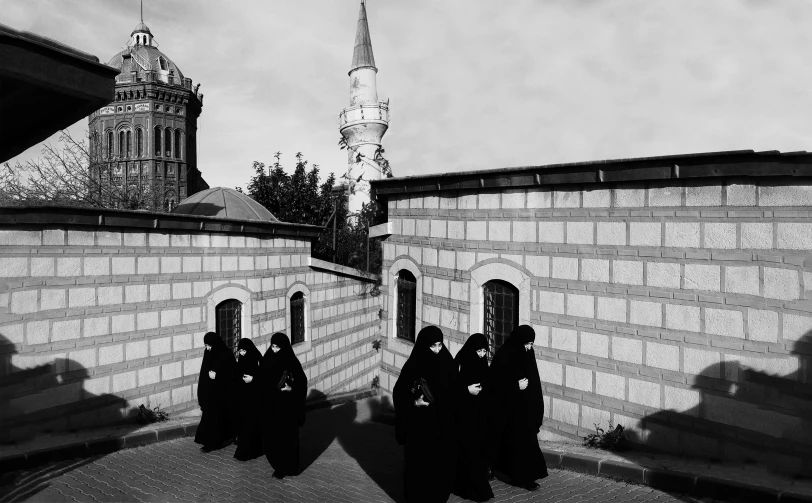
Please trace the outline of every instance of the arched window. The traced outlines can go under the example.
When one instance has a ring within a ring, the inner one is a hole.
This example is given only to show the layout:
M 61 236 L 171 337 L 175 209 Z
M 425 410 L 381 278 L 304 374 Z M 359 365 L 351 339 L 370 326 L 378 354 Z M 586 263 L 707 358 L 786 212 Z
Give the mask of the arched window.
M 132 151 L 131 146 L 132 148 L 131 141 L 132 134 L 130 130 L 127 131 L 126 132 L 126 147 L 125 154 L 128 158 L 130 156 Z
M 175 157 L 179 159 L 181 158 L 181 131 L 179 130 L 175 130 L 175 139 L 174 143 L 175 153 Z
M 155 155 L 160 157 L 162 152 L 161 147 L 161 142 L 162 136 L 161 129 L 158 125 L 154 129 L 154 136 L 153 138 Z
M 108 159 L 113 157 L 114 149 L 114 134 L 112 131 L 108 131 L 107 136 L 107 155 Z
M 484 316 L 483 332 L 489 342 L 489 359 L 496 351 L 504 342 L 513 330 L 519 323 L 519 291 L 509 283 L 499 280 L 487 281 L 483 286 Z
M 142 157 L 143 155 L 143 130 L 139 128 L 139 129 L 136 130 L 136 153 L 137 157 Z
M 172 132 L 168 127 L 164 132 L 164 141 L 165 157 L 171 157 L 172 149 Z
M 396 333 L 396 337 L 415 342 L 416 296 L 416 279 L 412 273 L 404 269 L 399 271 L 397 278 L 397 303 L 396 312 L 397 318 Z
M 291 316 L 291 344 L 296 344 L 305 341 L 305 298 L 303 292 L 297 292 L 291 296 L 290 300 Z
M 237 300 L 233 299 L 229 299 L 218 304 L 215 309 L 215 323 L 217 335 L 223 340 L 226 345 L 235 355 L 238 351 L 238 343 L 241 338 L 241 316 L 242 304 Z
M 125 132 L 120 130 L 119 135 L 119 149 L 118 154 L 119 158 L 123 158 L 124 157 L 125 145 Z

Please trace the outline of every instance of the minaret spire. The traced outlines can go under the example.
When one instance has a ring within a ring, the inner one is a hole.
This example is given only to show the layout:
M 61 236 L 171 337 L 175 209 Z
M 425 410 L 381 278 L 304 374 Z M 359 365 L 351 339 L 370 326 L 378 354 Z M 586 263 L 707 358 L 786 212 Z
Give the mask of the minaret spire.
M 350 73 L 361 68 L 371 68 L 378 72 L 375 64 L 368 24 L 365 5 L 365 1 L 362 0 L 360 8 L 351 68 Z
M 141 23 L 143 23 L 143 0 L 141 0 L 140 5 L 140 15 Z

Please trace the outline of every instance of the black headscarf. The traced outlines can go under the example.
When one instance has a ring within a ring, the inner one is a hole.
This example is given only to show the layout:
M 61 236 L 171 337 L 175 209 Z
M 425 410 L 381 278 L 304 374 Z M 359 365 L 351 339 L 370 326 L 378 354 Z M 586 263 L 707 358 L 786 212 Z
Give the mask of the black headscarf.
M 211 350 L 205 350 L 198 381 L 198 400 L 200 405 L 204 410 L 209 401 L 209 396 L 214 388 L 221 389 L 227 388 L 231 381 L 235 367 L 234 357 L 221 338 L 215 332 L 209 332 L 204 335 L 204 344 L 211 346 Z M 209 378 L 209 371 L 216 371 L 215 381 Z
M 256 377 L 259 371 L 259 363 L 262 359 L 262 355 L 256 347 L 251 339 L 241 338 L 238 344 L 238 349 L 246 351 L 245 355 L 240 355 L 237 364 L 237 377 L 240 381 L 243 375 L 249 375 Z
M 282 333 L 276 333 L 272 336 L 270 344 L 261 362 L 261 372 L 266 403 L 269 412 L 273 412 L 282 393 L 278 387 L 278 383 L 284 371 L 288 371 L 293 377 L 292 391 L 283 393 L 290 393 L 291 401 L 287 404 L 293 409 L 287 412 L 294 414 L 299 424 L 303 426 L 305 418 L 305 401 L 307 389 L 306 376 L 298 359 L 295 354 L 287 336 Z M 275 354 L 272 349 L 273 344 L 281 348 Z
M 454 359 L 459 369 L 459 374 L 458 378 L 461 384 L 466 387 L 472 384 L 480 383 L 485 387 L 488 371 L 487 357 L 480 358 L 476 352 L 481 349 L 487 350 L 488 346 L 488 342 L 485 336 L 480 333 L 475 333 L 469 337 Z
M 535 357 L 535 351 L 531 350 L 525 350 L 524 344 L 535 342 L 535 331 L 530 325 L 520 325 L 513 330 L 508 338 L 496 353 L 491 364 L 492 374 L 501 400 L 519 399 L 524 400 L 526 406 L 528 426 L 537 429 L 542 425 L 544 408 L 541 384 Z M 519 394 L 518 381 L 524 378 L 528 378 L 528 388 Z

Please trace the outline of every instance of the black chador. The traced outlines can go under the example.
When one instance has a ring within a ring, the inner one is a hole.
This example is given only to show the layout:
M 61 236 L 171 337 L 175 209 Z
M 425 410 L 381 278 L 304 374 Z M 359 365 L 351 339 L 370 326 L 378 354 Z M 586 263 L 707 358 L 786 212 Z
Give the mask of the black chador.
M 404 446 L 404 490 L 407 502 L 446 502 L 454 485 L 456 470 L 456 433 L 454 427 L 454 384 L 456 369 L 451 355 L 442 342 L 442 332 L 438 327 L 430 326 L 421 329 L 409 358 L 404 365 L 393 390 L 393 396 L 396 413 L 396 435 L 398 443 Z
M 295 475 L 299 473 L 299 427 L 303 425 L 305 420 L 305 402 L 307 387 L 306 376 L 285 334 L 277 333 L 271 337 L 271 345 L 262 359 L 260 369 L 262 402 L 262 443 L 266 457 L 274 470 L 273 476 L 280 479 L 287 475 Z
M 491 426 L 494 441 L 491 452 L 497 470 L 509 476 L 512 484 L 532 490 L 539 486 L 535 481 L 548 475 L 545 461 L 538 445 L 537 434 L 542 424 L 544 411 L 544 406 L 540 379 L 532 346 L 535 336 L 533 328 L 527 325 L 521 325 L 513 330 L 509 337 L 494 356 L 491 367 L 491 376 L 494 394 L 494 399 L 491 411 Z
M 488 478 L 488 466 L 485 459 L 485 439 L 487 434 L 486 423 L 492 391 L 488 380 L 489 372 L 486 355 L 488 344 L 484 334 L 477 333 L 470 336 L 454 359 L 459 371 L 455 387 L 457 396 L 456 415 L 456 425 L 459 445 L 455 493 L 467 499 L 482 502 L 494 497 Z
M 234 455 L 236 459 L 244 461 L 256 458 L 263 453 L 260 426 L 260 409 L 259 405 L 260 395 L 259 363 L 262 355 L 250 339 L 243 338 L 239 340 L 238 347 L 239 353 L 235 378 L 236 396 L 238 403 L 237 411 L 239 415 L 237 427 L 238 445 Z
M 235 361 L 232 353 L 218 335 L 212 332 L 207 332 L 204 337 L 205 349 L 199 377 L 197 393 L 199 404 L 202 410 L 202 416 L 195 437 L 195 442 L 203 445 L 202 450 L 206 452 L 217 449 L 229 444 L 233 441 L 235 430 L 233 407 Z

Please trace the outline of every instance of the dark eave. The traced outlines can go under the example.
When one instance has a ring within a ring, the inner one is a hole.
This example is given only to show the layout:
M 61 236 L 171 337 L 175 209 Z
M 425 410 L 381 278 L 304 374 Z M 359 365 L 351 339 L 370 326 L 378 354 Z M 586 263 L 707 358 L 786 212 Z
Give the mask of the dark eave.
M 120 71 L 99 63 L 98 58 L 41 36 L 0 25 L 0 119 L 0 162 L 6 161 L 61 130 L 68 127 L 114 99 L 115 77 Z
M 751 150 L 741 150 L 625 159 L 604 160 L 539 166 L 520 167 L 393 178 L 371 181 L 373 199 L 379 198 L 386 199 L 387 195 L 437 191 L 515 188 L 569 184 L 582 184 L 649 181 L 714 177 L 812 176 L 812 154 L 804 151 L 783 153 L 776 151 L 755 152 Z
M 281 222 L 267 222 L 252 220 L 244 220 L 140 211 L 46 205 L 39 206 L 9 207 L 0 207 L 0 225 L 39 226 L 91 226 L 97 228 L 112 228 L 174 230 L 189 232 L 216 232 L 250 234 L 257 234 L 276 237 L 315 240 L 323 229 L 319 226 Z

